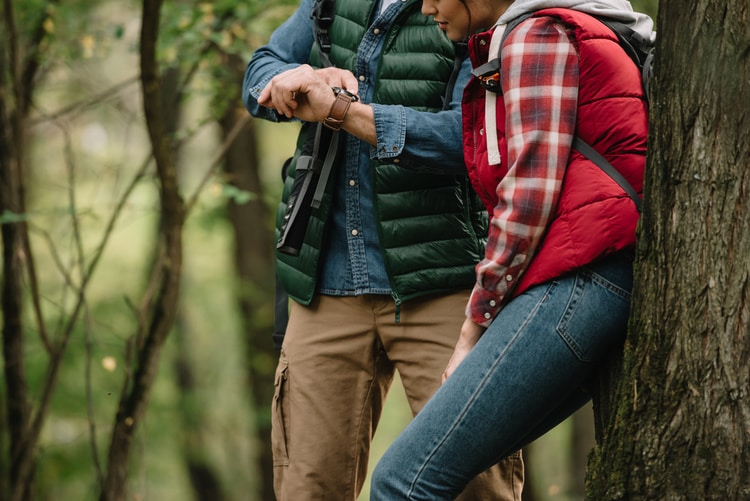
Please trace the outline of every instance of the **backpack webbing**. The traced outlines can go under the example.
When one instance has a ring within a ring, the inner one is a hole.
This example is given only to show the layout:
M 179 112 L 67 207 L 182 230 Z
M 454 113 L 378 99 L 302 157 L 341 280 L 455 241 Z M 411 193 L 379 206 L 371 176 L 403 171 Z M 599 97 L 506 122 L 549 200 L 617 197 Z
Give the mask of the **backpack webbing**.
M 620 45 L 640 70 L 643 87 L 647 103 L 649 99 L 649 82 L 652 75 L 654 49 L 650 42 L 622 22 L 598 16 L 591 16 L 603 23 L 617 36 Z M 632 186 L 619 172 L 616 168 L 591 146 L 576 135 L 572 147 L 593 162 L 605 172 L 623 188 L 633 201 L 639 214 L 642 208 L 642 200 Z M 498 57 L 474 69 L 471 73 L 479 79 L 486 90 L 496 93 L 501 93 L 500 82 L 498 76 L 500 69 L 500 51 L 505 40 L 512 30 L 525 20 L 531 17 L 534 13 L 527 13 L 511 21 L 506 27 L 498 51 Z

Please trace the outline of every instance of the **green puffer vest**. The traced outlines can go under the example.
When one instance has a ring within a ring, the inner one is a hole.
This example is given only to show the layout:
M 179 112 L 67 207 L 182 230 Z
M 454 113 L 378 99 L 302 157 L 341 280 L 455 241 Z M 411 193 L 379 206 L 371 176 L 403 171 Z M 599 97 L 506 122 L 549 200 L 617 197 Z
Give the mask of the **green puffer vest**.
M 390 163 L 371 161 L 380 244 L 396 303 L 418 296 L 471 288 L 475 280 L 474 266 L 483 256 L 487 227 L 486 212 L 473 192 L 466 176 L 449 175 L 419 172 Z M 453 64 L 453 45 L 420 11 L 420 0 L 408 0 L 400 18 L 389 30 L 379 67 L 373 102 L 404 105 L 418 110 L 435 112 L 442 108 L 442 99 Z M 301 252 L 297 257 L 276 252 L 278 274 L 287 293 L 297 302 L 308 305 L 314 296 L 331 200 L 333 183 L 330 182 L 320 207 L 312 211 Z M 329 58 L 335 66 L 355 71 L 356 48 L 364 35 L 377 1 L 337 1 L 335 18 L 329 33 L 332 46 Z M 297 150 L 290 166 L 277 216 L 277 239 L 294 177 L 296 164 L 307 133 L 314 133 L 315 125 L 303 128 L 297 143 Z M 311 64 L 319 63 L 317 46 L 312 51 Z M 341 137 L 338 144 L 343 145 L 347 142 Z

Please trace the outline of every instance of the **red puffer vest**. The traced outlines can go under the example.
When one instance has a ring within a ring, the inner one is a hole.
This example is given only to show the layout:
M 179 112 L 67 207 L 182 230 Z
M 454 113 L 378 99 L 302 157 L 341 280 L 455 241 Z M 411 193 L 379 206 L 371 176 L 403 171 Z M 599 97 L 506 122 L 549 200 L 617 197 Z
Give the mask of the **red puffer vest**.
M 639 70 L 619 45 L 615 34 L 600 22 L 586 14 L 567 9 L 545 9 L 535 13 L 533 17 L 550 16 L 557 18 L 566 26 L 579 55 L 579 92 L 577 134 L 610 161 L 638 192 L 642 192 L 646 150 L 648 113 Z M 632 201 L 620 186 L 596 165 L 576 151 L 572 151 L 564 179 L 560 201 L 553 219 L 535 256 L 513 291 L 513 297 L 532 286 L 545 282 L 592 262 L 602 256 L 634 246 L 638 214 Z M 505 139 L 505 114 L 502 96 L 497 99 L 497 134 L 502 164 L 489 164 L 485 133 L 485 90 L 476 78 L 472 78 L 465 90 L 463 100 L 464 154 L 472 184 L 491 214 L 497 203 L 496 186 L 507 172 L 507 145 Z M 475 35 L 469 43 L 469 55 L 475 68 L 487 61 L 492 31 Z

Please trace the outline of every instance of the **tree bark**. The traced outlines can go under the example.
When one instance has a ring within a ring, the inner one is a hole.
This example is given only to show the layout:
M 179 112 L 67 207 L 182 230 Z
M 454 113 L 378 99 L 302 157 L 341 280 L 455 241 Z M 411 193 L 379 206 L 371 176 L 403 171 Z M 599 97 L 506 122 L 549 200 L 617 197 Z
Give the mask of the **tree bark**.
M 271 431 L 270 407 L 273 394 L 275 359 L 272 340 L 273 326 L 273 305 L 268 299 L 274 297 L 274 265 L 271 222 L 259 173 L 258 147 L 252 119 L 245 127 L 227 153 L 224 167 L 230 183 L 235 187 L 255 195 L 248 203 L 240 204 L 233 200 L 229 202 L 229 216 L 233 229 L 235 244 L 235 264 L 237 272 L 238 301 L 245 333 L 248 378 L 255 417 L 255 429 L 256 441 L 261 447 L 258 452 L 257 461 L 262 486 L 259 501 L 274 501 L 273 484 L 273 464 L 270 439 Z M 241 106 L 231 106 L 220 120 L 223 135 L 227 135 L 238 121 L 248 113 Z M 245 64 L 235 56 L 228 56 L 227 67 L 234 69 L 235 81 L 241 81 Z M 239 86 L 235 103 L 240 103 Z
M 190 307 L 181 300 L 175 323 L 175 331 L 177 351 L 174 367 L 176 383 L 179 390 L 180 423 L 182 440 L 182 456 L 192 489 L 195 501 L 222 501 L 226 498 L 218 469 L 209 461 L 205 453 L 206 447 L 206 438 L 210 433 L 207 428 L 206 415 L 197 401 L 198 379 L 190 347 L 192 336 L 192 329 L 184 313 Z M 182 117 L 184 89 L 181 85 L 182 72 L 176 67 L 172 67 L 165 70 L 161 79 L 162 116 L 167 134 L 176 138 Z M 182 164 L 179 144 L 174 151 L 177 163 Z M 183 284 L 189 280 L 189 269 L 184 269 L 182 280 Z
M 41 421 L 46 413 L 48 400 L 39 405 L 35 420 L 31 410 L 24 364 L 23 302 L 24 298 L 23 271 L 27 267 L 31 282 L 35 277 L 28 240 L 28 232 L 25 220 L 25 156 L 26 122 L 35 86 L 43 44 L 46 34 L 43 25 L 49 14 L 40 10 L 29 39 L 23 40 L 17 29 L 13 1 L 3 0 L 2 5 L 2 23 L 0 27 L 0 150 L 0 216 L 19 216 L 17 221 L 4 221 L 1 230 L 3 250 L 2 257 L 2 337 L 4 376 L 6 392 L 5 413 L 9 440 L 7 478 L 4 473 L 0 482 L 0 492 L 7 492 L 11 501 L 31 499 L 37 447 Z M 38 325 L 39 331 L 43 332 L 43 325 Z
M 5 409 L 7 420 L 9 443 L 9 464 L 7 480 L 13 499 L 23 499 L 31 472 L 34 445 L 28 443 L 31 416 L 28 398 L 28 390 L 24 367 L 23 304 L 23 266 L 21 262 L 25 224 L 20 221 L 3 223 L 1 229 L 3 247 L 2 300 L 2 335 L 4 378 L 6 396 Z M 19 152 L 21 137 L 13 137 L 12 131 L 21 136 L 23 126 L 7 114 L 7 110 L 2 102 L 0 109 L 3 117 L 2 134 L 0 141 L 0 213 L 21 215 L 25 213 L 23 206 L 22 164 Z M 5 86 L 0 83 L 0 93 L 5 94 Z
M 571 416 L 571 426 L 572 424 L 570 459 L 571 481 L 570 490 L 572 499 L 583 499 L 585 495 L 585 478 L 589 455 L 594 445 L 594 416 L 592 410 L 591 405 L 586 405 Z
M 747 105 L 750 88 L 750 37 L 747 28 L 749 6 L 745 0 L 695 0 L 688 5 L 674 0 L 662 0 L 659 7 L 657 54 L 651 104 L 651 130 L 644 211 L 640 227 L 631 322 L 622 362 L 622 374 L 612 379 L 613 399 L 597 410 L 607 427 L 599 433 L 601 440 L 590 465 L 587 497 L 598 500 L 737 500 L 750 498 L 750 403 L 750 372 L 746 369 L 750 348 L 750 143 Z

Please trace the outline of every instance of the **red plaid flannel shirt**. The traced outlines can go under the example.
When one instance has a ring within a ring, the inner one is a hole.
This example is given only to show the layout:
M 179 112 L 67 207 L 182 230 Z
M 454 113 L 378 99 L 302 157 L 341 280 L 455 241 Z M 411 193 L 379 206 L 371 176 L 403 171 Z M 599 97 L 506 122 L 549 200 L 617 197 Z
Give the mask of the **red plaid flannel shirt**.
M 576 126 L 578 87 L 578 55 L 561 24 L 548 17 L 531 18 L 517 26 L 509 36 L 502 52 L 501 78 L 506 114 L 506 131 L 509 171 L 497 186 L 498 203 L 492 215 L 485 257 L 476 267 L 477 281 L 467 307 L 467 316 L 480 325 L 488 326 L 508 299 L 513 288 L 532 260 L 547 226 L 555 212 Z

